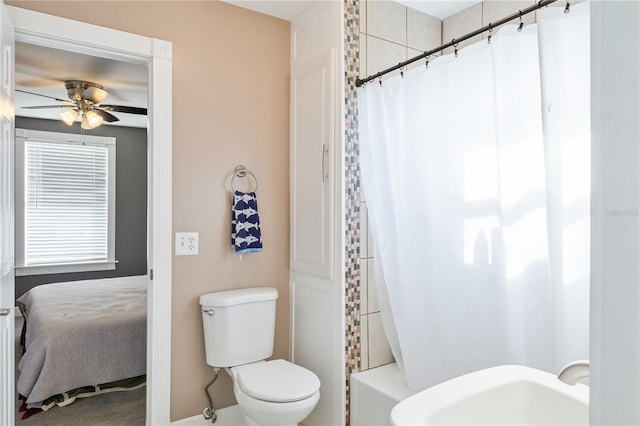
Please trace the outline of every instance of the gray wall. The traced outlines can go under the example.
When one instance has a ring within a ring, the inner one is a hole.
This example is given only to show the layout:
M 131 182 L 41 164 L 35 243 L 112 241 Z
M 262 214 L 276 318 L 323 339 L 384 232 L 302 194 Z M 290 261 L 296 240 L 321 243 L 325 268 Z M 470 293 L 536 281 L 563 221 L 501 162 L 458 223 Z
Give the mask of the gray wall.
M 146 129 L 104 125 L 86 133 L 97 136 L 108 136 L 116 138 L 116 232 L 115 257 L 118 262 L 115 270 L 109 271 L 38 275 L 16 277 L 15 284 L 16 299 L 36 285 L 48 283 L 146 274 L 147 268 L 147 135 Z M 16 117 L 16 128 L 78 134 L 81 130 L 77 122 L 71 127 L 59 121 L 20 117 Z

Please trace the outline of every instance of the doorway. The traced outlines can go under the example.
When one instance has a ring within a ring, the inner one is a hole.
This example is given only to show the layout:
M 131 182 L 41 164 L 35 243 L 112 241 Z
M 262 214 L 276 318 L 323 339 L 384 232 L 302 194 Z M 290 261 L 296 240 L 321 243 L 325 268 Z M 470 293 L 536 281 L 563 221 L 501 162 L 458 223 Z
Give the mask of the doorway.
M 144 37 L 14 7 L 7 7 L 15 28 L 15 41 L 147 66 L 149 83 L 148 165 L 147 183 L 148 187 L 148 239 L 147 260 L 149 280 L 147 290 L 147 395 L 146 424 L 169 424 L 170 333 L 171 291 L 171 92 L 171 42 Z M 14 409 L 2 406 L 2 411 Z

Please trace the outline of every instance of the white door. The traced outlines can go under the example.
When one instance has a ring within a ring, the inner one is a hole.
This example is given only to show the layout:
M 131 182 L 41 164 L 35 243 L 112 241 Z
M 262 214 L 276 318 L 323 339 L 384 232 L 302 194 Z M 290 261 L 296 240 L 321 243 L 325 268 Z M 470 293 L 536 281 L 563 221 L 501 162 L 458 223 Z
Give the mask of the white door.
M 341 359 L 336 357 L 341 350 L 334 337 L 340 333 L 341 324 L 335 320 L 343 316 L 338 308 L 342 302 L 336 290 L 340 288 L 340 275 L 336 270 L 335 246 L 337 229 L 335 229 L 333 156 L 337 145 L 333 130 L 336 119 L 334 100 L 336 78 L 334 70 L 336 53 L 334 49 L 329 49 L 292 72 L 291 83 L 292 93 L 291 130 L 291 280 L 293 305 L 292 314 L 292 358 L 294 362 L 309 369 L 318 375 L 322 385 L 321 398 L 311 416 L 303 421 L 307 425 L 330 424 L 341 424 L 341 382 L 333 374 L 341 368 Z
M 14 305 L 14 189 L 13 183 L 14 171 L 13 138 L 14 126 L 13 84 L 14 70 L 14 30 L 5 4 L 0 0 L 0 76 L 1 80 L 0 95 L 0 237 L 0 295 L 0 425 L 14 425 L 14 406 L 15 402 L 14 387 Z
M 314 2 L 292 21 L 290 173 L 291 241 L 290 277 L 291 291 L 291 360 L 317 374 L 321 382 L 320 400 L 308 418 L 302 422 L 306 425 L 342 425 L 345 419 L 344 342 L 344 293 L 343 192 L 344 180 L 342 176 L 343 148 L 343 71 L 342 29 L 344 13 L 342 2 L 332 1 Z
M 334 207 L 334 181 L 332 159 L 335 152 L 335 104 L 334 100 L 335 86 L 335 49 L 329 49 L 292 72 L 291 151 L 291 270 L 330 280 L 334 278 Z

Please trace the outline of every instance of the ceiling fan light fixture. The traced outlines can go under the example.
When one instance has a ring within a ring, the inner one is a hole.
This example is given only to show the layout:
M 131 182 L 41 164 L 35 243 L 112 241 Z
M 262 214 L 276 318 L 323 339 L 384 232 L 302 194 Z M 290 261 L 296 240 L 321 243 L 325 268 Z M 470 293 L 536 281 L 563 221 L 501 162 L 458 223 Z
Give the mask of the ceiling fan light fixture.
M 15 91 L 44 97 L 52 99 L 62 103 L 61 105 L 53 105 L 21 106 L 21 108 L 40 109 L 51 108 L 64 108 L 64 112 L 59 114 L 61 120 L 70 126 L 80 117 L 82 128 L 88 130 L 101 126 L 104 122 L 111 123 L 118 122 L 119 118 L 110 111 L 121 113 L 143 115 L 147 115 L 147 108 L 118 105 L 102 105 L 101 102 L 107 97 L 108 93 L 103 87 L 95 83 L 81 80 L 66 80 L 65 83 L 69 100 L 36 93 L 16 88 Z
M 107 91 L 97 85 L 93 86 L 90 86 L 84 90 L 81 96 L 82 99 L 89 99 L 92 103 L 96 104 L 101 102 L 107 97 L 108 93 Z M 93 84 L 95 83 L 90 83 L 86 82 L 84 85 Z
M 85 112 L 84 117 L 90 127 L 90 128 L 94 128 L 100 126 L 103 122 L 103 118 L 94 111 L 90 111 Z M 84 118 L 83 121 L 84 123 Z
M 90 130 L 94 128 L 94 126 L 91 126 L 86 116 L 86 114 L 83 114 L 81 124 L 81 128 L 86 130 Z
M 78 112 L 74 109 L 70 109 L 66 111 L 61 113 L 60 112 L 60 117 L 67 125 L 71 126 L 74 122 L 78 115 Z

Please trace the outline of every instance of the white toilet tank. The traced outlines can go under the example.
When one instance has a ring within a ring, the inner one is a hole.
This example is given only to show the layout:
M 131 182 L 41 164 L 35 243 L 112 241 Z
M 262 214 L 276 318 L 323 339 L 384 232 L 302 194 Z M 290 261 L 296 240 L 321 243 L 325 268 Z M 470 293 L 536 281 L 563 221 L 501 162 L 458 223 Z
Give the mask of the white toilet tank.
M 216 367 L 230 367 L 254 362 L 266 359 L 272 355 L 274 341 L 276 301 L 278 294 L 276 288 L 261 287 L 255 288 L 238 289 L 205 294 L 200 296 L 200 304 L 202 308 L 202 313 L 207 364 Z

